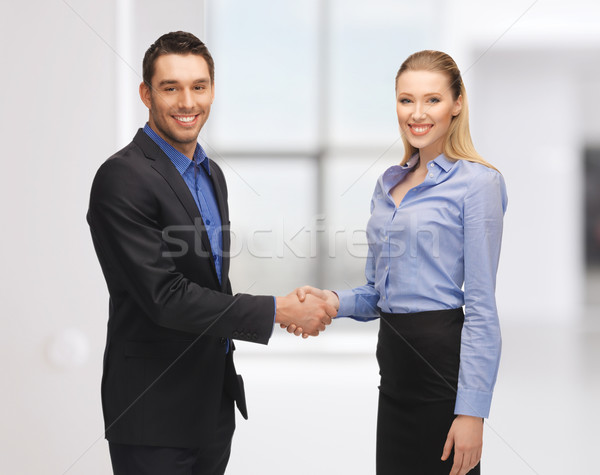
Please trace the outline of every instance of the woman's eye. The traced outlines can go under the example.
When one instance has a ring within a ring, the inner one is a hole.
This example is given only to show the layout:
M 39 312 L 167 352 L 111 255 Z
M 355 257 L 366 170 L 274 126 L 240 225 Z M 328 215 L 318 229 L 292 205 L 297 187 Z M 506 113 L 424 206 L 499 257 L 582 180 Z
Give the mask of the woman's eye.
M 430 102 L 435 103 L 439 103 L 440 101 L 440 99 L 438 98 L 432 98 L 431 97 Z
M 405 98 L 402 99 L 401 98 L 399 102 L 401 103 L 404 104 L 410 103 L 410 100 Z

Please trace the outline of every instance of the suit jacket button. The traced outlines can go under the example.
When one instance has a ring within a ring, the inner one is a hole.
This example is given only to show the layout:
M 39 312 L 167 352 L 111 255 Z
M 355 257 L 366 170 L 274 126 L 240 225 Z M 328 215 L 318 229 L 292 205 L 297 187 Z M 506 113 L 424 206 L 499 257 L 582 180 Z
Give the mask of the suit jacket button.
M 227 340 L 225 339 L 227 338 L 220 338 L 219 342 L 222 346 L 226 345 Z
M 240 335 L 239 334 L 237 331 L 234 331 L 232 334 L 233 337 L 236 338 Z
M 253 340 L 257 340 L 258 336 L 257 333 L 253 333 L 252 336 Z

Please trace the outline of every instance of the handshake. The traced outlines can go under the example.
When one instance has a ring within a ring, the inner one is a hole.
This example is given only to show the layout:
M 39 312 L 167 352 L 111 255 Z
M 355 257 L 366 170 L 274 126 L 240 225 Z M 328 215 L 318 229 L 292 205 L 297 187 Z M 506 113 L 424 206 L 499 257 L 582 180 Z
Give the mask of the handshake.
M 281 328 L 287 329 L 288 333 L 293 333 L 297 336 L 302 335 L 303 339 L 309 336 L 318 336 L 319 332 L 325 331 L 326 326 L 330 324 L 332 320 L 336 315 L 339 308 L 339 300 L 337 295 L 333 292 L 329 290 L 323 290 L 309 286 L 306 286 L 298 288 L 286 296 L 276 298 L 276 313 L 275 322 L 280 324 Z

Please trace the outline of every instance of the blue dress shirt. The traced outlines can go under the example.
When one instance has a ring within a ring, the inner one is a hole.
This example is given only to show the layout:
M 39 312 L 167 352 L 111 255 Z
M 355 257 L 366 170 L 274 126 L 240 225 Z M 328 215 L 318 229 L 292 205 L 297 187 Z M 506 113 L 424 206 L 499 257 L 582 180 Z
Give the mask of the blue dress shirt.
M 441 154 L 429 163 L 427 175 L 423 183 L 409 190 L 397 208 L 389 192 L 417 165 L 419 157 L 416 153 L 405 166 L 391 166 L 378 180 L 371 203 L 371 215 L 367 227 L 368 253 L 365 273 L 367 284 L 354 289 L 338 291 L 340 302 L 338 317 L 348 317 L 363 321 L 379 318 L 379 309 L 386 313 L 407 313 L 465 307 L 465 317 L 461 340 L 459 378 L 455 413 L 488 418 L 500 358 L 501 338 L 495 296 L 496 275 L 500 253 L 504 214 L 507 206 L 506 186 L 501 174 L 483 165 L 463 160 L 451 160 Z
M 209 239 L 214 262 L 220 284 L 222 281 L 222 224 L 214 189 L 210 176 L 210 162 L 203 148 L 197 143 L 192 160 L 177 150 L 161 137 L 146 123 L 143 130 L 161 149 L 169 158 L 183 178 L 191 193 L 201 214 Z M 276 297 L 273 297 L 274 303 L 274 324 L 276 316 Z M 229 352 L 229 339 L 225 350 Z
M 213 186 L 210 176 L 210 166 L 208 157 L 200 145 L 196 144 L 192 160 L 174 148 L 155 132 L 147 123 L 144 128 L 144 132 L 153 140 L 170 159 L 186 183 L 200 211 L 209 239 L 213 258 L 218 277 L 221 283 L 222 255 L 222 244 L 221 219 Z

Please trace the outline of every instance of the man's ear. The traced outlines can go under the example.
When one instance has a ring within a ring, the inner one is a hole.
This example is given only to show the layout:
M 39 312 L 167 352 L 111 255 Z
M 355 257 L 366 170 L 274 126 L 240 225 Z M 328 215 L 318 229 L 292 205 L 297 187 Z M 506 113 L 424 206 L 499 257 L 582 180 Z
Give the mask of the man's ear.
M 141 82 L 139 88 L 139 94 L 142 101 L 149 110 L 151 107 L 151 89 L 145 82 Z

